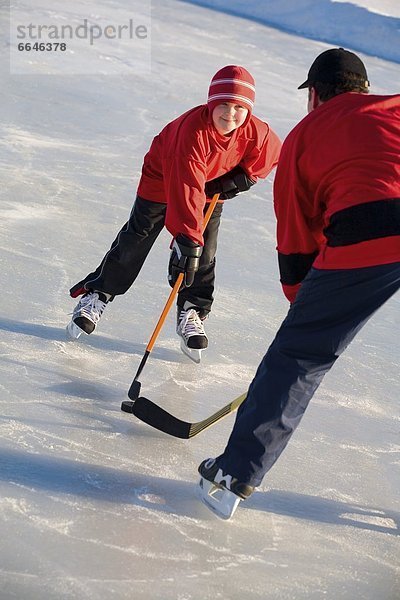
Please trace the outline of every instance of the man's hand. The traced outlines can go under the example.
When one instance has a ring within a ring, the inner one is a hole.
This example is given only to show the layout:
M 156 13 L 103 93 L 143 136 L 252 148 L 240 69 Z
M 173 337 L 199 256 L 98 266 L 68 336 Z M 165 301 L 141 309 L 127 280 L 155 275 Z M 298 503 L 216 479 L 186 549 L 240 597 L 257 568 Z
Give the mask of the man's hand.
M 241 192 L 246 191 L 257 182 L 250 178 L 240 166 L 235 167 L 235 168 L 223 175 L 205 183 L 205 190 L 206 196 L 209 198 L 218 193 L 220 194 L 219 198 L 222 200 L 231 199 Z
M 173 287 L 180 273 L 184 273 L 183 287 L 190 287 L 193 283 L 195 274 L 199 267 L 200 258 L 203 248 L 198 243 L 194 242 L 183 234 L 179 234 L 173 241 L 171 248 L 171 252 L 168 269 L 168 280 L 171 287 Z

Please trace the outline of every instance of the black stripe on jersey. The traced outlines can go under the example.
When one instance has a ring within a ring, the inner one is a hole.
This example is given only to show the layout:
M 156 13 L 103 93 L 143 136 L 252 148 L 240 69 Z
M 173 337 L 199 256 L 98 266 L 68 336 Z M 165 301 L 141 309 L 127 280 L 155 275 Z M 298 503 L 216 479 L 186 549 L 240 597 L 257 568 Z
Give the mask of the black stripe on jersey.
M 278 258 L 281 283 L 287 285 L 294 285 L 303 281 L 311 267 L 318 253 L 318 252 L 307 254 L 296 253 L 287 255 L 278 252 Z
M 331 217 L 329 226 L 325 228 L 324 233 L 327 239 L 327 246 L 336 247 L 350 245 L 362 242 L 386 237 L 400 235 L 400 199 L 385 199 L 352 206 L 334 213 Z

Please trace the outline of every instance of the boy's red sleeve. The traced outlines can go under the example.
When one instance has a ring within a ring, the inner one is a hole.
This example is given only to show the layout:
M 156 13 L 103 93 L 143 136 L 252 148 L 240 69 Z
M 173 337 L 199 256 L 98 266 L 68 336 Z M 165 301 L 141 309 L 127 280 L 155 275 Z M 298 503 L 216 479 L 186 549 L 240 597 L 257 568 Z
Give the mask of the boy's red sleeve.
M 167 208 L 165 226 L 174 238 L 179 234 L 183 234 L 199 244 L 204 245 L 202 232 L 203 224 L 203 215 L 206 199 L 204 188 L 206 180 L 206 167 L 202 162 L 185 157 L 183 158 L 178 156 L 166 160 L 164 166 L 164 182 L 167 199 Z
M 278 163 L 278 161 L 282 144 L 278 136 L 272 129 L 268 127 L 268 130 L 261 143 L 257 145 L 241 160 L 240 165 L 253 180 L 257 180 L 259 178 L 266 178 L 271 171 Z

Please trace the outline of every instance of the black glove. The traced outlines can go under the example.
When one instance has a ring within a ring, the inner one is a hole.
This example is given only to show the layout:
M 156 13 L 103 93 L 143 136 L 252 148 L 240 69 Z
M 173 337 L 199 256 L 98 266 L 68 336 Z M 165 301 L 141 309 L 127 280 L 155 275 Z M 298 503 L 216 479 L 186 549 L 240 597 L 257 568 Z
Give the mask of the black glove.
M 200 257 L 204 248 L 181 233 L 173 240 L 168 269 L 168 280 L 171 287 L 173 287 L 180 273 L 184 273 L 183 287 L 190 287 L 193 283 L 195 274 L 199 267 Z
M 219 198 L 222 200 L 231 199 L 241 192 L 246 191 L 257 182 L 250 178 L 240 166 L 236 166 L 235 168 L 223 175 L 205 183 L 205 193 L 208 198 L 213 197 L 216 192 L 220 194 Z

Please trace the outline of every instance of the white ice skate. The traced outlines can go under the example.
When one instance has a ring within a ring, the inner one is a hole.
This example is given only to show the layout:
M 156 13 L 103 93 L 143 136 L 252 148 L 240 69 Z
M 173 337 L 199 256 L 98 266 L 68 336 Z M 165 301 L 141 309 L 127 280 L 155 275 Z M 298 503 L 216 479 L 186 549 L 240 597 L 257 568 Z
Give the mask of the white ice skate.
M 254 490 L 252 486 L 240 482 L 234 477 L 224 472 L 218 465 L 216 459 L 210 458 L 202 462 L 199 466 L 198 470 L 201 476 L 199 484 L 199 493 L 201 501 L 220 518 L 227 520 L 232 517 L 240 501 L 248 498 Z
M 83 334 L 88 335 L 92 333 L 101 317 L 110 296 L 101 292 L 92 291 L 94 292 L 89 292 L 81 297 L 77 305 L 74 309 L 71 320 L 66 329 L 67 334 L 67 338 L 74 340 L 79 338 Z
M 215 483 L 201 477 L 199 483 L 199 495 L 202 502 L 220 518 L 228 521 L 233 515 L 237 507 L 242 499 L 231 491 Z
M 203 322 L 200 318 L 199 313 L 199 309 L 192 305 L 187 300 L 182 309 L 178 308 L 177 325 L 177 333 L 181 338 L 181 351 L 196 363 L 200 363 L 202 350 L 208 347 L 208 340 L 204 330 Z

